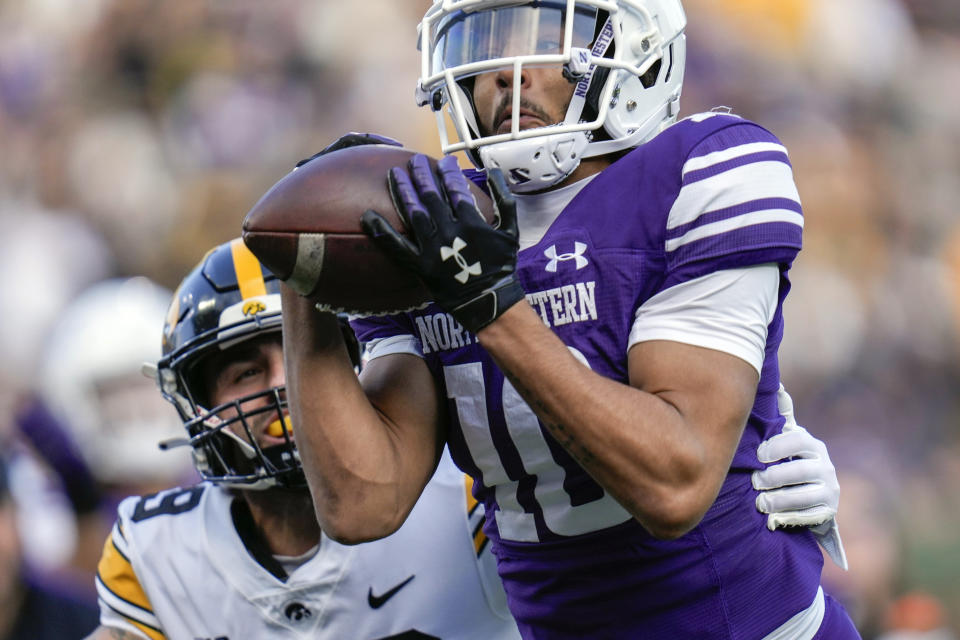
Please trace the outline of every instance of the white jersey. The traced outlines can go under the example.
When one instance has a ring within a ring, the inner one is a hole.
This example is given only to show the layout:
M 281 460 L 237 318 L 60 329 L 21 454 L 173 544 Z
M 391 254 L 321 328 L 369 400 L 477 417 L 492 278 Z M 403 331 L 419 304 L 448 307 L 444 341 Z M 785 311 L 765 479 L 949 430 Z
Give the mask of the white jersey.
M 444 453 L 439 467 L 404 525 L 392 536 L 373 542 L 345 547 L 323 535 L 317 553 L 282 581 L 258 563 L 247 550 L 234 526 L 230 506 L 233 497 L 228 491 L 208 483 L 142 498 L 129 497 L 119 505 L 117 522 L 105 545 L 96 580 L 103 626 L 120 628 L 152 640 L 243 640 L 259 638 L 330 638 L 358 640 L 397 638 L 515 639 L 520 636 L 507 608 L 491 552 L 481 529 L 483 507 L 472 500 L 463 476 Z

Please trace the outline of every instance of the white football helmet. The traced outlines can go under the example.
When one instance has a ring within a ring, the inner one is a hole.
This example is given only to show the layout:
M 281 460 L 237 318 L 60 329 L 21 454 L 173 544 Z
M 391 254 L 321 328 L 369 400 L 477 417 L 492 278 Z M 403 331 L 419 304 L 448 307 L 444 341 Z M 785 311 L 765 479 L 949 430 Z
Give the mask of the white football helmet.
M 99 481 L 111 485 L 150 487 L 180 482 L 191 473 L 191 461 L 185 450 L 161 451 L 158 446 L 159 441 L 182 435 L 179 418 L 157 393 L 155 384 L 141 373 L 144 362 L 155 362 L 160 356 L 160 340 L 171 292 L 144 277 L 106 279 L 86 289 L 67 305 L 49 337 L 40 371 L 40 392 L 48 406 L 70 430 L 92 472 Z
M 582 158 L 607 154 L 643 144 L 677 119 L 685 60 L 685 14 L 679 0 L 435 0 L 419 26 L 421 73 L 417 88 L 417 103 L 435 110 L 444 154 L 464 150 L 476 166 L 502 169 L 512 191 L 523 193 L 541 190 L 557 184 L 576 169 Z M 513 69 L 513 113 L 520 113 L 523 68 L 557 66 L 572 84 L 572 96 L 563 122 L 520 131 L 518 118 L 514 118 L 509 133 L 482 135 L 471 95 L 472 77 L 502 69 Z M 451 141 L 443 107 L 450 116 L 458 141 Z

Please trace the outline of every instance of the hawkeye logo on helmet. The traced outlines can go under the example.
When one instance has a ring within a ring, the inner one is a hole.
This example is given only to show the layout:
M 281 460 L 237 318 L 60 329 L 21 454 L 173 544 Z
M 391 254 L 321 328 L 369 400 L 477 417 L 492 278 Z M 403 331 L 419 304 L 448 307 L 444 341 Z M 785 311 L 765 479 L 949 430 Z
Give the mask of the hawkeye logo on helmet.
M 225 308 L 220 314 L 218 325 L 222 329 L 219 340 L 226 340 L 232 332 L 243 332 L 250 323 L 258 321 L 269 322 L 278 318 L 281 308 L 280 294 L 277 293 L 239 301 Z M 261 314 L 267 315 L 264 318 Z M 273 318 L 275 313 L 277 318 Z
M 244 303 L 242 310 L 242 314 L 245 316 L 251 316 L 266 310 L 266 306 L 261 300 L 251 300 Z

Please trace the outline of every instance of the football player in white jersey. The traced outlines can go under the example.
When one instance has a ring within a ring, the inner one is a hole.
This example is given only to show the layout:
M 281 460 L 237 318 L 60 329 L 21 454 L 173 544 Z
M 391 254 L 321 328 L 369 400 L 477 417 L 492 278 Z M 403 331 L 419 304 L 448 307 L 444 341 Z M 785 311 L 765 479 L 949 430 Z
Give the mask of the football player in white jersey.
M 394 535 L 373 543 L 345 547 L 328 538 L 320 531 L 302 472 L 287 414 L 280 323 L 279 283 L 238 239 L 213 249 L 183 281 L 173 299 L 163 331 L 163 356 L 155 371 L 164 397 L 173 402 L 185 423 L 195 463 L 205 483 L 127 499 L 118 507 L 118 520 L 105 544 L 96 579 L 102 622 L 90 639 L 129 638 L 160 640 L 279 638 L 423 639 L 436 638 L 518 639 L 518 630 L 505 606 L 505 597 L 481 526 L 484 508 L 471 498 L 469 480 L 444 456 L 409 521 Z

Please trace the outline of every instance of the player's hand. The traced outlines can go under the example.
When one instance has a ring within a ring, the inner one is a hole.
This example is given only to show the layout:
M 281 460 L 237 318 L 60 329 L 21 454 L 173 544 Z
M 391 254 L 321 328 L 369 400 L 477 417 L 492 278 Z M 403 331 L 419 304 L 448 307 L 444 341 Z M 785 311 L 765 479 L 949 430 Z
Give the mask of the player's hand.
M 515 275 L 518 246 L 515 200 L 499 170 L 488 171 L 488 181 L 498 221 L 497 227 L 488 224 L 479 210 L 455 156 L 446 156 L 438 162 L 436 175 L 425 155 L 412 156 L 406 168 L 393 168 L 388 175 L 389 188 L 394 205 L 410 233 L 410 240 L 404 237 L 376 212 L 367 210 L 362 217 L 362 227 L 378 246 L 397 262 L 417 274 L 426 285 L 437 303 L 451 314 L 468 330 L 475 333 L 494 320 L 525 295 Z
M 317 153 L 310 157 L 299 161 L 294 167 L 297 168 L 320 156 L 345 148 L 374 144 L 381 144 L 402 147 L 402 143 L 394 139 L 376 134 L 349 132 L 327 146 Z
M 758 459 L 765 463 L 776 463 L 762 470 L 755 471 L 752 476 L 753 487 L 760 492 L 756 500 L 757 510 L 768 515 L 767 526 L 772 531 L 778 527 L 795 526 L 808 526 L 837 565 L 846 570 L 847 563 L 836 521 L 840 491 L 835 468 L 831 461 L 825 444 L 796 423 L 792 400 L 781 384 L 778 394 L 778 409 L 786 419 L 783 431 L 760 444 L 757 451 Z

